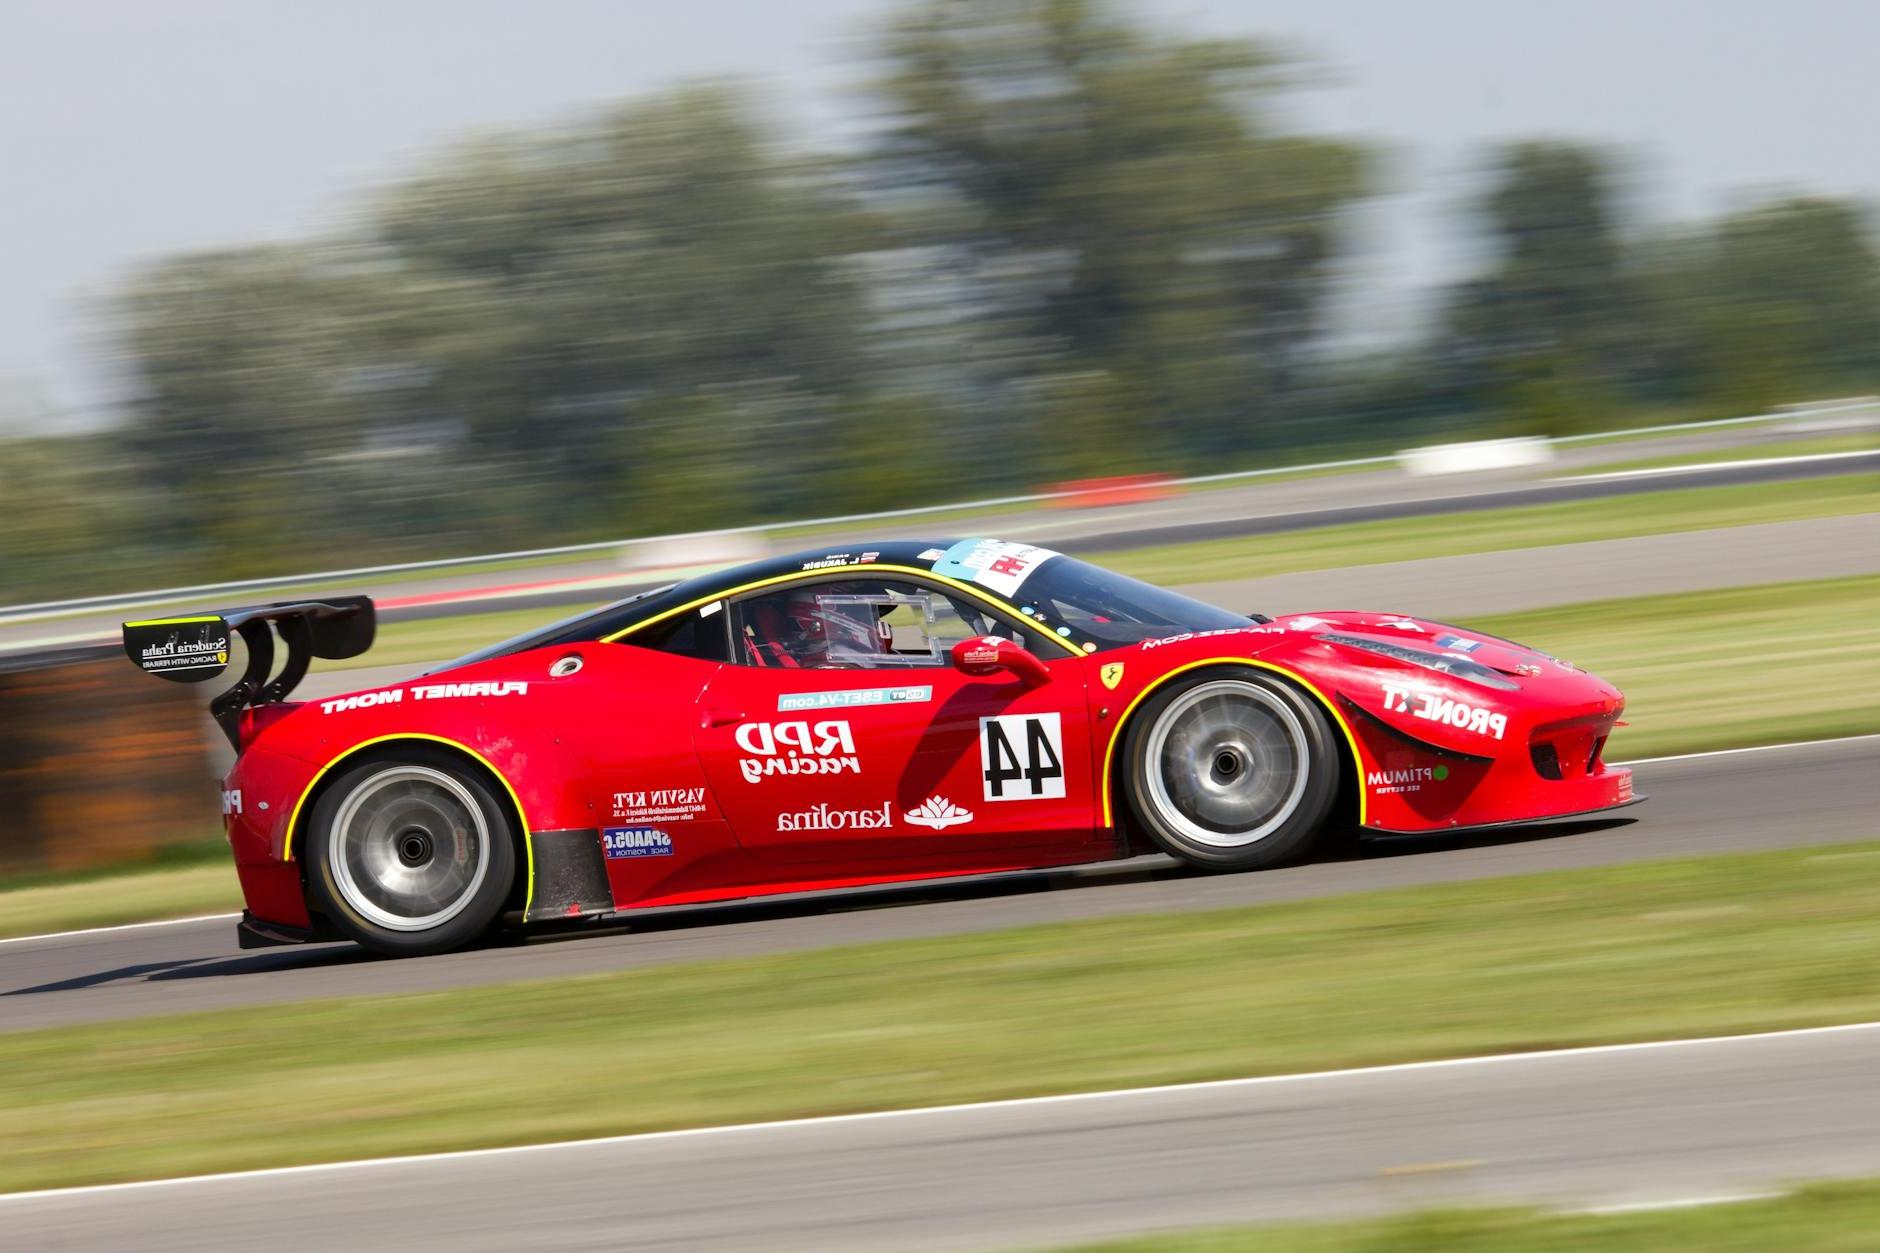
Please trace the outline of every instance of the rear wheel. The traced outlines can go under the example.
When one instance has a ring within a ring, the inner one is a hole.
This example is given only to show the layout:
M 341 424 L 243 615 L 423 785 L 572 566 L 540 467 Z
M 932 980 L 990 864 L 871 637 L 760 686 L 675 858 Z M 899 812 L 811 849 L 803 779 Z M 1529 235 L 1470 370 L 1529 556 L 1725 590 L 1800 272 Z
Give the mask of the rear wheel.
M 307 867 L 309 902 L 343 934 L 366 947 L 392 955 L 421 955 L 447 951 L 475 941 L 492 929 L 516 876 L 515 837 L 508 811 L 481 776 L 446 754 L 406 750 L 349 768 L 326 789 L 312 811 L 308 826 Z
M 1173 684 L 1155 695 L 1132 722 L 1126 740 L 1128 796 L 1134 813 L 1153 842 L 1168 854 L 1199 867 L 1241 870 L 1262 868 L 1302 856 L 1319 836 L 1336 795 L 1338 759 L 1329 722 L 1319 705 L 1290 684 L 1249 667 L 1222 667 Z

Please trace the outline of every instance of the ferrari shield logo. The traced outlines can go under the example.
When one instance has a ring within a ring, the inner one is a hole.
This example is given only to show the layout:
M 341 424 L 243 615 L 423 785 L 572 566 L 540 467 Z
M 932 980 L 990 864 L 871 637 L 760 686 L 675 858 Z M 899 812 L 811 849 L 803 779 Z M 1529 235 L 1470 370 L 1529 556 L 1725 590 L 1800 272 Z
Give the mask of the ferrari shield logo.
M 1124 663 L 1114 662 L 1103 665 L 1100 670 L 1100 677 L 1102 682 L 1107 689 L 1114 690 L 1121 681 L 1124 671 Z

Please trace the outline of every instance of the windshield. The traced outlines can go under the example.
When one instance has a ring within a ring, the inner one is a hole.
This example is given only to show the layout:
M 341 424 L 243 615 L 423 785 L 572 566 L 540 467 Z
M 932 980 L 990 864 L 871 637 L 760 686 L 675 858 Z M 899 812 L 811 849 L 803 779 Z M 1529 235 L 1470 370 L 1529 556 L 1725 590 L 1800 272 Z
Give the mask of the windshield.
M 1095 643 L 1099 651 L 1138 643 L 1143 640 L 1194 631 L 1237 628 L 1251 625 L 1254 619 L 1059 554 L 1042 563 L 1022 584 L 1012 598 L 1028 616 L 1041 617 L 1051 626 L 1069 626 L 1074 637 Z

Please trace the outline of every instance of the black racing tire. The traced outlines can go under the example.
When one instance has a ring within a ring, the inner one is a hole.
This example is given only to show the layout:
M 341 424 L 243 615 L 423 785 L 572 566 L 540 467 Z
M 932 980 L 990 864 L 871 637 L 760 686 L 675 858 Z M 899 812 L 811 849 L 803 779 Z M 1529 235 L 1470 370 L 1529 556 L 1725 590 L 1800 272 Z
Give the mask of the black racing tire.
M 393 956 L 418 956 L 447 952 L 478 941 L 493 929 L 515 882 L 517 836 L 510 812 L 481 773 L 450 753 L 403 746 L 346 768 L 321 794 L 307 822 L 304 845 L 308 903 L 342 935 L 373 951 Z
M 1131 721 L 1124 743 L 1127 800 L 1140 828 L 1161 851 L 1198 868 L 1228 871 L 1261 869 L 1302 858 L 1320 838 L 1336 798 L 1341 764 L 1332 726 L 1320 704 L 1287 681 L 1254 667 L 1226 666 L 1199 671 L 1156 692 Z

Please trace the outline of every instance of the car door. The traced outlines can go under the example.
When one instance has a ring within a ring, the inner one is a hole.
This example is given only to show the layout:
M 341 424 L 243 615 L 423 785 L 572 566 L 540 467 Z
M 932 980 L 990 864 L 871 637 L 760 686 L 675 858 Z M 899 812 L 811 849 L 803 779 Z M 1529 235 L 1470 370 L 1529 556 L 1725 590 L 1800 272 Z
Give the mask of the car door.
M 727 605 L 734 661 L 717 672 L 704 694 L 697 745 L 710 785 L 740 845 L 764 861 L 863 867 L 879 863 L 942 868 L 1003 851 L 1095 843 L 1094 786 L 1082 658 L 987 604 L 908 576 L 859 578 L 849 573 L 771 588 Z M 975 678 L 953 668 L 948 651 L 953 642 L 988 633 L 1023 642 L 1046 663 L 1047 680 L 1029 683 L 1008 672 Z

